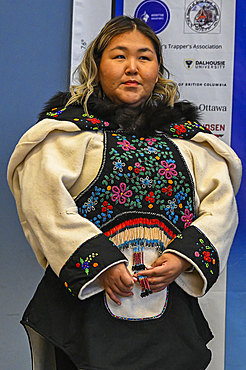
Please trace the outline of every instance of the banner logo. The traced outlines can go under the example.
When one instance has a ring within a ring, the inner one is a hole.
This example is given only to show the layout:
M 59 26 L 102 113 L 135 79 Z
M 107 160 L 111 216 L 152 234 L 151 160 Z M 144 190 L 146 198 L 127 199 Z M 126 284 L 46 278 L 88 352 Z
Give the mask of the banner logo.
M 184 59 L 184 65 L 188 70 L 192 69 L 193 65 L 194 67 L 195 60 L 193 59 Z
M 167 26 L 170 20 L 170 11 L 168 7 L 163 1 L 159 0 L 148 0 L 140 3 L 137 8 L 135 12 L 134 17 L 138 18 L 145 22 L 147 25 L 151 27 L 156 34 L 157 34 L 163 31 Z
M 189 28 L 195 32 L 202 33 L 206 33 L 211 31 L 215 29 L 219 23 L 221 18 L 220 14 L 220 10 L 217 4 L 213 1 L 193 1 L 186 9 L 185 19 L 187 24 Z
M 185 66 L 187 70 L 191 70 L 194 66 L 197 69 L 225 69 L 226 67 L 226 61 L 224 60 L 200 60 L 188 59 L 184 59 L 184 66 Z

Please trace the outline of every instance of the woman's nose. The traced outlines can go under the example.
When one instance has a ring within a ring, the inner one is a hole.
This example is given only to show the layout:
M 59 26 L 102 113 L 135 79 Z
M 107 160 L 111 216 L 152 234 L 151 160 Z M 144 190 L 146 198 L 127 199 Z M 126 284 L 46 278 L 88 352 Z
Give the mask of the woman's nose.
M 137 62 L 135 58 L 130 58 L 129 60 L 128 58 L 126 69 L 126 74 L 134 74 L 138 73 L 138 71 Z

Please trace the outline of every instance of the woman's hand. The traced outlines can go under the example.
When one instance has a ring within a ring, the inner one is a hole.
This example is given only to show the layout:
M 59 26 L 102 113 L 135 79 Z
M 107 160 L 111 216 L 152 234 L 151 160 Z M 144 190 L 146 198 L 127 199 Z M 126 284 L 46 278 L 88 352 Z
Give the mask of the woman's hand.
M 134 280 L 130 273 L 126 267 L 125 263 L 120 263 L 113 266 L 108 269 L 99 276 L 100 283 L 113 301 L 119 305 L 121 305 L 121 301 L 115 294 L 115 293 L 123 297 L 128 297 L 133 295 L 132 291 L 134 283 Z
M 141 271 L 133 275 L 135 279 L 139 275 L 147 276 L 152 292 L 158 292 L 166 288 L 166 286 L 173 282 L 179 275 L 187 269 L 191 267 L 191 265 L 188 261 L 181 257 L 173 253 L 165 253 L 155 261 L 151 266 L 147 267 L 147 270 Z

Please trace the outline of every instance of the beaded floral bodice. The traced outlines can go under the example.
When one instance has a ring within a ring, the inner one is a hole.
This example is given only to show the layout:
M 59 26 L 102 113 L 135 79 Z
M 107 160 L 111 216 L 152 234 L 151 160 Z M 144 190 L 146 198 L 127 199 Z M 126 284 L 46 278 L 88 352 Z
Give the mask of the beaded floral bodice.
M 186 165 L 176 145 L 164 134 L 153 137 L 138 137 L 120 132 L 104 131 L 104 152 L 102 164 L 97 177 L 76 199 L 79 214 L 94 223 L 108 236 L 112 237 L 119 248 L 125 249 L 131 244 L 150 244 L 163 251 L 165 247 L 180 231 L 189 226 L 195 216 L 194 209 L 193 183 Z

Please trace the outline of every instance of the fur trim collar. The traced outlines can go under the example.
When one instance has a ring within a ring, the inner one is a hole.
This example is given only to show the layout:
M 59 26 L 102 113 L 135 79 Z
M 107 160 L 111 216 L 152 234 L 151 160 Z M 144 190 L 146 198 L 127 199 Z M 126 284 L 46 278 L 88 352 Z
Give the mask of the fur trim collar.
M 165 131 L 165 127 L 166 127 L 173 123 L 183 123 L 189 121 L 199 121 L 200 115 L 196 106 L 187 101 L 181 101 L 174 104 L 174 108 L 161 101 L 159 102 L 154 102 L 152 106 L 146 106 L 142 108 L 137 108 L 133 109 L 123 105 L 120 106 L 113 104 L 107 99 L 102 100 L 92 96 L 88 102 L 88 109 L 90 114 L 92 114 L 98 118 L 116 124 L 126 132 L 138 135 L 152 135 L 157 131 Z M 71 95 L 67 92 L 65 93 L 59 92 L 49 100 L 40 114 L 38 119 L 40 120 L 46 117 L 46 112 L 55 107 L 64 107 Z

